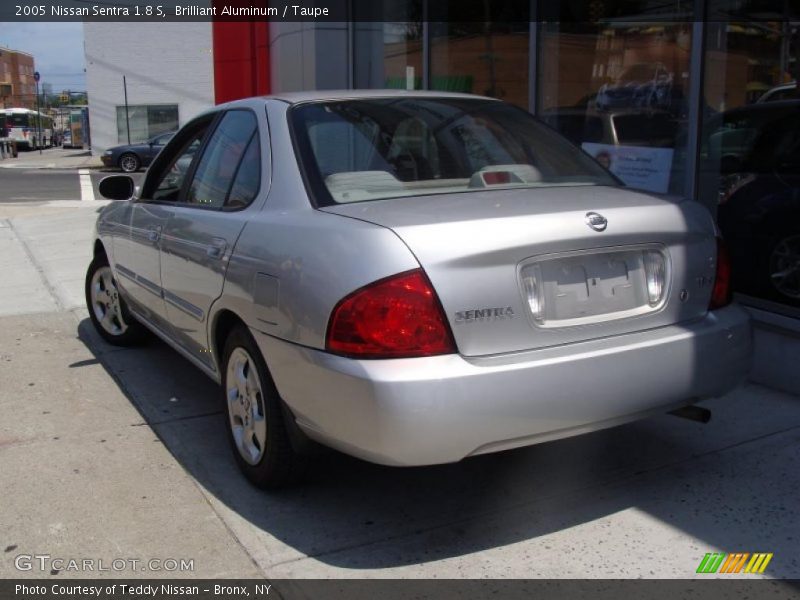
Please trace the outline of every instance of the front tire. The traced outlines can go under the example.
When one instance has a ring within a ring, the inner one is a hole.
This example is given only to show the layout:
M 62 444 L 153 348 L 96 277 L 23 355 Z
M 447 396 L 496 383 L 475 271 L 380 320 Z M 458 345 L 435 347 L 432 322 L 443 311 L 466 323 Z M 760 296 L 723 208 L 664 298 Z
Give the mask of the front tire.
M 297 481 L 304 471 L 305 461 L 292 447 L 284 419 L 282 403 L 259 348 L 245 326 L 237 326 L 230 333 L 225 344 L 222 363 L 222 389 L 225 406 L 225 419 L 228 436 L 237 464 L 248 480 L 257 487 L 264 489 L 276 489 L 287 486 Z
M 85 293 L 87 306 L 92 323 L 99 334 L 106 342 L 118 346 L 129 346 L 137 344 L 144 338 L 145 330 L 143 326 L 131 316 L 117 286 L 116 280 L 105 256 L 101 255 L 94 258 L 87 271 L 85 283 Z
M 129 153 L 124 153 L 119 159 L 119 166 L 122 171 L 128 173 L 132 173 L 138 171 L 141 165 L 141 161 L 135 154 Z

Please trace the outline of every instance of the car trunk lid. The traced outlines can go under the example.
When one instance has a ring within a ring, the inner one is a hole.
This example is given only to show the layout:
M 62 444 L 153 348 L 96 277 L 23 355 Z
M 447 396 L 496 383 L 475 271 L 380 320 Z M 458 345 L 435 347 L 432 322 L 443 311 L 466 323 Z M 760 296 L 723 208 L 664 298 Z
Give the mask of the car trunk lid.
M 715 252 L 714 228 L 710 215 L 701 205 L 612 187 L 577 186 L 501 190 L 407 197 L 324 207 L 324 211 L 379 224 L 394 231 L 409 247 L 429 277 L 443 305 L 461 355 L 478 356 L 527 350 L 656 328 L 697 318 L 706 313 L 713 283 Z M 656 282 L 647 276 L 659 268 L 657 256 L 663 256 L 663 297 L 653 304 L 648 293 Z

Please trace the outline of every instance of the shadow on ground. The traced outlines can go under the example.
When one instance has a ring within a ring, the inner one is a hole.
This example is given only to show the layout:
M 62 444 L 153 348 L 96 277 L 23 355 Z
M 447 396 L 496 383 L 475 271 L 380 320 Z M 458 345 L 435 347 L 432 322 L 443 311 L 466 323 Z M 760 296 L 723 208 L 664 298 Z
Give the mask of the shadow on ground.
M 604 539 L 638 553 L 661 553 L 670 560 L 669 540 L 650 541 L 643 533 L 615 531 L 611 515 L 634 508 L 697 540 L 698 557 L 715 548 L 731 551 L 767 551 L 797 557 L 796 492 L 799 478 L 800 405 L 774 393 L 758 398 L 758 387 L 707 405 L 716 410 L 714 422 L 706 426 L 666 416 L 579 437 L 518 450 L 473 458 L 454 465 L 406 469 L 376 466 L 333 452 L 318 457 L 305 485 L 282 493 L 266 493 L 250 487 L 238 473 L 225 436 L 219 388 L 174 351 L 155 339 L 142 348 L 118 349 L 104 344 L 86 319 L 79 324 L 78 335 L 111 374 L 147 423 L 156 431 L 170 451 L 204 489 L 254 527 L 256 539 L 272 545 L 268 559 L 275 566 L 310 555 L 327 565 L 352 569 L 376 569 L 424 563 L 527 541 L 582 525 L 591 525 L 591 534 L 575 535 L 572 560 L 586 552 L 612 564 L 618 560 L 602 557 Z M 775 562 L 772 576 L 798 577 L 800 570 L 795 559 Z M 649 576 L 686 577 L 693 573 L 665 571 Z M 596 576 L 622 576 L 613 570 Z

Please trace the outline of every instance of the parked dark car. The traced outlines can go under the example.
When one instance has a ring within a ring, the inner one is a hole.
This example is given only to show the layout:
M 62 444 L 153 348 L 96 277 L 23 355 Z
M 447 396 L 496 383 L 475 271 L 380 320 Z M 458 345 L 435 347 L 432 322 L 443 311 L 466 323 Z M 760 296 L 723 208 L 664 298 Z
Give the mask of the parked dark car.
M 750 296 L 800 307 L 800 152 L 800 100 L 760 103 L 728 111 L 713 119 L 707 128 L 703 146 L 703 170 L 708 174 L 719 173 L 719 226 L 730 247 L 734 290 Z
M 143 167 L 147 167 L 152 161 L 168 141 L 174 136 L 175 132 L 163 133 L 143 142 L 135 144 L 116 146 L 105 151 L 101 158 L 105 167 L 113 168 L 117 167 L 126 172 L 134 172 Z

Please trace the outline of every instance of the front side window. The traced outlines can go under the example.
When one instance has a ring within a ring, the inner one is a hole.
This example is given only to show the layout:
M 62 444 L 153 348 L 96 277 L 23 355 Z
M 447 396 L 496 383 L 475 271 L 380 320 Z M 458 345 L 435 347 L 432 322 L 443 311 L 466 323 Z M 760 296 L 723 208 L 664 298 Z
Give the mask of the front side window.
M 618 185 L 617 180 L 579 149 L 524 111 L 500 102 L 478 99 L 394 98 L 313 103 L 295 106 L 291 117 L 302 163 L 310 181 L 317 204 L 323 205 L 419 195 L 515 188 L 580 185 Z
M 175 156 L 165 168 L 152 195 L 152 200 L 165 201 L 177 201 L 185 179 L 190 169 L 193 160 L 202 143 L 208 127 L 202 126 L 189 135 Z

